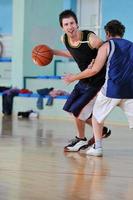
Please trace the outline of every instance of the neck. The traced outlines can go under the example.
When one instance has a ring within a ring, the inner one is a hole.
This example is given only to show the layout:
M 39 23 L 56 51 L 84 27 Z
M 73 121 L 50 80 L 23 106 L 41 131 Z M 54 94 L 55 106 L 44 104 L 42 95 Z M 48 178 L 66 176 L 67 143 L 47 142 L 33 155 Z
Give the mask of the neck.
M 110 36 L 109 39 L 117 38 L 121 38 L 123 37 L 117 36 Z
M 80 41 L 81 33 L 80 31 L 77 31 L 74 36 L 70 38 L 70 41 L 74 43 L 75 42 L 79 42 Z

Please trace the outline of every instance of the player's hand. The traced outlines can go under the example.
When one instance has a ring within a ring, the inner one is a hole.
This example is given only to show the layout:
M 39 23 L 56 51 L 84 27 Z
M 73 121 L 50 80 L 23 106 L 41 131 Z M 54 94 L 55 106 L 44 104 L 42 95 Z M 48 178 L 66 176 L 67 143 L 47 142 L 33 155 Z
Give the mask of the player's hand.
M 65 74 L 67 75 L 63 76 L 63 79 L 66 84 L 69 84 L 73 82 L 74 80 L 75 82 L 75 75 L 71 74 Z

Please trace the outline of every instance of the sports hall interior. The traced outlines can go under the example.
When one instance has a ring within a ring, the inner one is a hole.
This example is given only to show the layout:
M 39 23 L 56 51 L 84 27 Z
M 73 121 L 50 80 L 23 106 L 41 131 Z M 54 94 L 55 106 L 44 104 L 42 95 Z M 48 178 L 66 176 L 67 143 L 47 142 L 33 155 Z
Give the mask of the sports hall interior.
M 0 87 L 15 88 L 15 89 L 32 91 L 32 94 L 20 94 L 13 97 L 12 113 L 8 115 L 3 113 L 3 104 L 2 91 L 0 94 L 0 200 L 98 200 L 132 200 L 133 196 L 133 131 L 128 128 L 127 120 L 123 113 L 118 106 L 108 117 L 105 122 L 112 131 L 111 136 L 103 141 L 104 145 L 104 156 L 99 158 L 97 157 L 86 156 L 85 151 L 75 152 L 63 152 L 64 147 L 68 142 L 76 133 L 76 128 L 72 116 L 62 110 L 64 104 L 67 98 L 65 95 L 54 98 L 51 105 L 47 105 L 48 99 L 46 95 L 42 100 L 42 105 L 41 109 L 37 107 L 38 98 L 37 89 L 50 88 L 71 92 L 75 84 L 66 85 L 61 78 L 66 73 L 79 73 L 78 68 L 74 60 L 55 56 L 50 64 L 44 67 L 39 67 L 33 63 L 31 54 L 34 47 L 40 44 L 45 44 L 54 49 L 65 49 L 60 39 L 63 33 L 58 21 L 59 13 L 66 9 L 72 9 L 78 17 L 80 29 L 85 29 L 93 31 L 105 41 L 104 26 L 109 20 L 118 19 L 126 26 L 126 30 L 124 38 L 133 41 L 132 14 L 133 0 L 114 0 L 110 1 L 104 0 L 9 0 L 0 0 Z M 18 112 L 26 112 L 31 110 L 38 114 L 36 117 L 26 118 L 18 118 Z M 92 130 L 88 125 L 86 128 L 86 138 L 92 137 Z

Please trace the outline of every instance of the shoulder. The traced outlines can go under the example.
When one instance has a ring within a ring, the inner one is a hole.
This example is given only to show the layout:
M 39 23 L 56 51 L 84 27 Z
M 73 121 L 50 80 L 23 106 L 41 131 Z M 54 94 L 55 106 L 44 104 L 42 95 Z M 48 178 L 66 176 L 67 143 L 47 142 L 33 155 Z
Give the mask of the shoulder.
M 99 48 L 99 50 L 104 49 L 108 49 L 110 46 L 110 42 L 109 41 L 105 41 Z
M 88 42 L 90 47 L 93 49 L 98 49 L 103 43 L 103 42 L 93 31 L 87 30 L 82 30 L 81 33 L 82 31 L 83 35 L 86 35 L 86 38 Z
M 88 30 L 81 30 L 82 33 L 88 37 L 92 34 L 96 34 L 92 31 Z
M 106 54 L 106 56 L 109 55 L 110 49 L 110 43 L 111 42 L 108 41 L 104 42 L 100 48 L 99 47 L 98 54 L 102 54 L 102 55 Z
M 89 36 L 89 40 L 92 47 L 98 49 L 103 43 L 103 42 L 100 37 L 98 37 L 95 33 L 91 32 Z

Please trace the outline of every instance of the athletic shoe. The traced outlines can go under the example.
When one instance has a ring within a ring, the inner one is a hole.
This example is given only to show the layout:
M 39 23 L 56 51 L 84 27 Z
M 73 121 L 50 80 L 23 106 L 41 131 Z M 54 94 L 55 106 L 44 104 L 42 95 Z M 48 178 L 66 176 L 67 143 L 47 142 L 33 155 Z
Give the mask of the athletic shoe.
M 32 118 L 30 119 L 34 118 L 38 118 L 39 116 L 40 115 L 36 112 L 32 112 L 29 114 L 29 118 Z
M 111 134 L 111 130 L 106 127 L 103 127 L 103 129 L 102 138 L 106 138 L 110 136 Z M 95 142 L 94 135 L 88 142 L 88 147 L 93 145 Z
M 88 150 L 87 150 L 86 154 L 92 156 L 102 157 L 103 156 L 103 152 L 102 148 L 99 148 L 95 149 L 95 145 L 94 145 Z
M 68 144 L 68 145 L 64 147 L 64 151 L 75 152 L 79 151 L 81 149 L 88 148 L 86 147 L 88 144 L 88 142 L 86 138 L 83 139 L 79 138 L 76 136 L 75 138 L 71 140 L 70 144 Z

